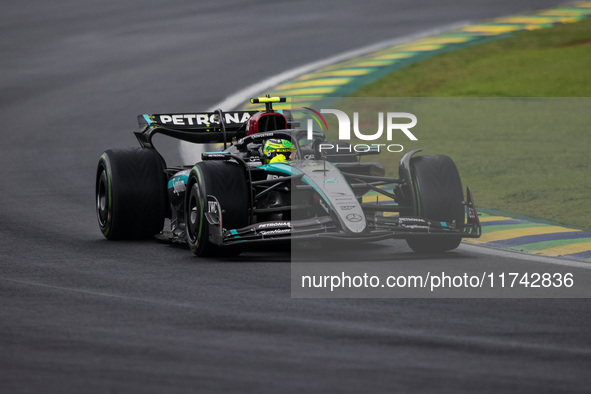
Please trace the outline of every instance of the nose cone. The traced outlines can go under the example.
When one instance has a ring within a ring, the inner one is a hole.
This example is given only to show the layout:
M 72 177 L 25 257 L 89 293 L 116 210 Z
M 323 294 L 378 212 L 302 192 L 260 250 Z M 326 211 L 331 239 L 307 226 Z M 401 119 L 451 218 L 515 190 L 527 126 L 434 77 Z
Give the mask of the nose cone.
M 296 167 L 306 175 L 301 179 L 312 186 L 337 217 L 343 229 L 349 232 L 358 234 L 364 231 L 367 225 L 363 211 L 352 190 L 348 183 L 339 170 L 331 163 L 327 161 L 303 161 L 301 162 L 294 162 L 292 166 Z

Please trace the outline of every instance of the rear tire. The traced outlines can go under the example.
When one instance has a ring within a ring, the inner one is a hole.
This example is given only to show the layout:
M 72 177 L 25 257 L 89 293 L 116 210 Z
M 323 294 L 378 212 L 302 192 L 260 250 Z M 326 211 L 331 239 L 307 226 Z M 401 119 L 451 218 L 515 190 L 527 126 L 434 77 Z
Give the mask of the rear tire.
M 449 222 L 455 222 L 459 229 L 463 225 L 465 215 L 463 201 L 464 197 L 461 180 L 456 166 L 450 157 L 443 155 L 425 155 L 411 158 L 410 163 L 410 169 L 416 200 L 414 215 L 436 221 Z M 461 241 L 461 236 L 438 236 L 409 237 L 405 240 L 413 251 L 421 253 L 439 253 L 452 250 L 458 247 Z
M 240 255 L 242 248 L 238 246 L 222 247 L 213 244 L 209 239 L 209 226 L 205 216 L 208 209 L 207 196 L 212 195 L 216 197 L 220 204 L 222 211 L 222 221 L 224 229 L 236 229 L 248 225 L 248 196 L 249 192 L 244 169 L 236 163 L 223 161 L 205 161 L 196 164 L 189 177 L 187 196 L 185 202 L 185 217 L 187 241 L 193 253 L 200 257 L 209 257 L 213 256 L 228 257 Z
M 96 209 L 100 230 L 107 239 L 112 240 L 141 239 L 151 238 L 162 230 L 167 210 L 167 204 L 165 163 L 162 158 L 154 149 L 144 148 L 131 148 L 127 149 L 114 149 L 105 151 L 99 160 L 96 177 Z

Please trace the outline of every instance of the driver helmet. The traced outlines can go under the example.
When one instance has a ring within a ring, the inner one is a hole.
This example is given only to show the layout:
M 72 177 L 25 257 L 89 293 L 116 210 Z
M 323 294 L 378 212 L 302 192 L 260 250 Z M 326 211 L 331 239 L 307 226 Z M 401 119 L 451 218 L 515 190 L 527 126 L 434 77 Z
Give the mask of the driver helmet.
M 265 157 L 267 163 L 271 163 L 282 162 L 288 159 L 291 153 L 294 149 L 293 145 L 290 140 L 280 139 L 270 139 L 265 142 L 263 149 L 263 153 Z

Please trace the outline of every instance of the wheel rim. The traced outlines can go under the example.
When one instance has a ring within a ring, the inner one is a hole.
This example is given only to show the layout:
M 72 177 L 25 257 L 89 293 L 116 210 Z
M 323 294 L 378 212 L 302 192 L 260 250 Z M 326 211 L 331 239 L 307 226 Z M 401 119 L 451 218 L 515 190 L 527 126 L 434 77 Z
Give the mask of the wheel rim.
M 198 185 L 194 184 L 191 189 L 188 205 L 188 230 L 189 240 L 193 245 L 197 246 L 199 242 L 199 237 L 201 222 L 201 208 L 199 202 Z

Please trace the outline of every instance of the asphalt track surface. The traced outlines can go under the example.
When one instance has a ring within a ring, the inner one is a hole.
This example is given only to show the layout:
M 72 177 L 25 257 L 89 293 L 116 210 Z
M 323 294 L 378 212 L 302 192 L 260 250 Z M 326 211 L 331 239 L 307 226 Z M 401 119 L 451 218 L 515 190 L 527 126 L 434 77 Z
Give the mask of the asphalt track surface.
M 468 392 L 529 391 L 588 392 L 591 381 L 587 372 L 591 366 L 590 307 L 587 299 L 472 300 L 356 299 L 290 299 L 290 255 L 279 251 L 268 253 L 249 252 L 237 260 L 198 260 L 186 249 L 156 242 L 108 242 L 99 233 L 94 210 L 94 173 L 99 155 L 105 148 L 135 146 L 136 114 L 151 112 L 182 112 L 209 108 L 237 90 L 282 71 L 362 46 L 456 22 L 505 15 L 554 5 L 552 1 L 346 1 L 342 2 L 216 1 L 98 1 L 28 1 L 4 3 L 0 20 L 1 71 L 0 214 L 0 393 L 202 392 L 211 391 L 258 392 Z M 428 262 L 411 254 L 403 242 L 392 242 L 392 252 L 376 251 L 378 258 L 438 265 L 469 260 L 476 266 L 536 267 L 537 263 L 461 249 Z M 173 165 L 179 145 L 162 141 L 162 148 Z

